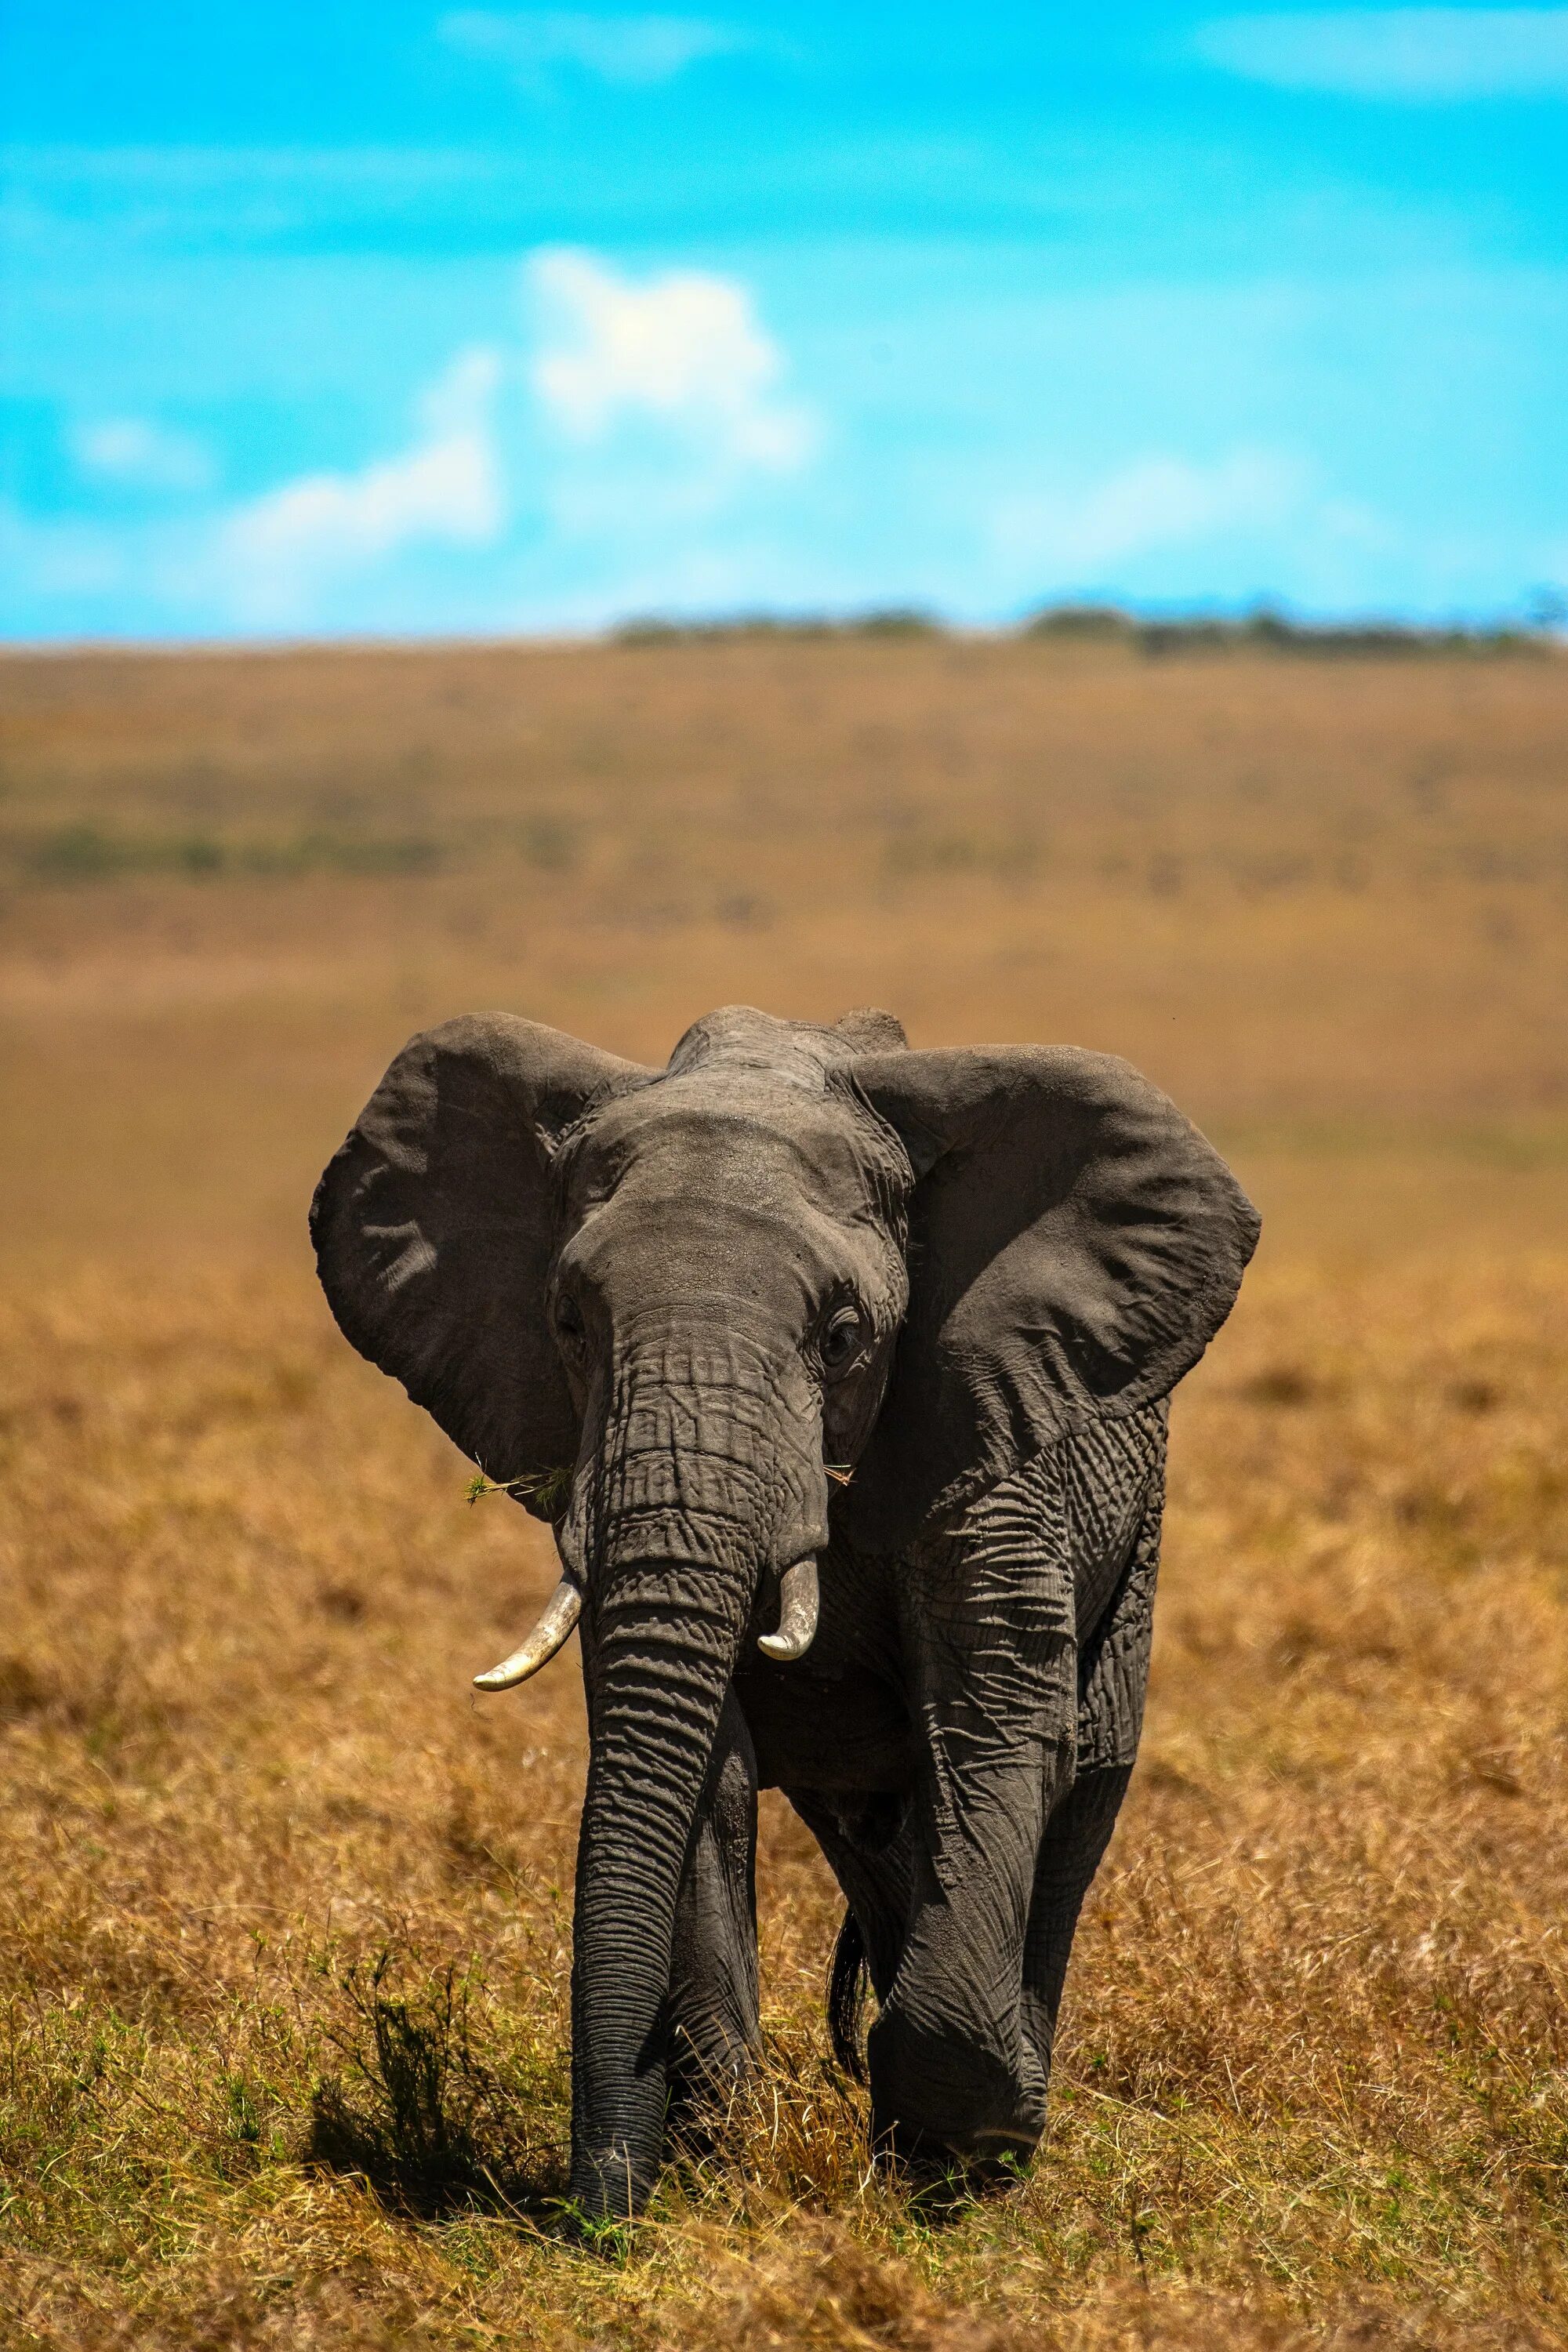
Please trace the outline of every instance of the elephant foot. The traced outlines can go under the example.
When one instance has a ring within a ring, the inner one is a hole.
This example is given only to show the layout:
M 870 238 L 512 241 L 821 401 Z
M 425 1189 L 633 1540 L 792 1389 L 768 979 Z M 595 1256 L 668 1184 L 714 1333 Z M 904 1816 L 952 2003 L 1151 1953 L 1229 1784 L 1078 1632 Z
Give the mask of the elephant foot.
M 1037 2149 L 1045 2124 L 1046 2080 L 1026 2043 L 1017 2065 L 968 2035 L 921 2026 L 889 2005 L 873 2028 L 867 2045 L 872 2095 L 873 2149 L 905 2170 L 919 2191 L 940 2196 L 943 2184 L 963 2201 L 1015 2186 Z
M 1037 2134 L 1002 2130 L 976 2135 L 959 2147 L 931 2134 L 895 2123 L 873 2137 L 873 2153 L 879 2161 L 897 2170 L 906 2183 L 912 2201 L 931 2219 L 956 2212 L 978 2201 L 1009 2194 L 1021 2185 L 1039 2141 Z

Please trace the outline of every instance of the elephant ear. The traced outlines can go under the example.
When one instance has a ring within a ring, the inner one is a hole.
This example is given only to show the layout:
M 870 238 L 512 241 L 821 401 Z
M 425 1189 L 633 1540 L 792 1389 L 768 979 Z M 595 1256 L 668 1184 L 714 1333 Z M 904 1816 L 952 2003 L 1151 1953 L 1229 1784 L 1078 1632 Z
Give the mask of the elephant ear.
M 1069 1048 L 1019 1047 L 868 1055 L 853 1063 L 855 1085 L 902 1137 L 918 1177 L 910 1206 L 910 1301 L 884 1408 L 847 1495 L 849 1532 L 877 1549 L 904 1542 L 926 1523 L 950 1515 L 1066 1430 L 1095 1416 L 1125 1416 L 1163 1397 L 1197 1360 L 1229 1312 L 1259 1231 L 1258 1215 L 1213 1148 L 1159 1090 L 1121 1060 Z
M 554 1139 L 598 1099 L 647 1081 L 655 1074 L 514 1015 L 490 1014 L 458 1019 L 416 1037 L 397 1056 L 319 1182 L 310 1215 L 321 1280 L 338 1324 L 357 1350 L 394 1377 L 489 1477 L 504 1482 L 573 1464 L 577 1451 L 577 1414 L 543 1313 L 545 1280 L 552 1251 L 552 1152 Z

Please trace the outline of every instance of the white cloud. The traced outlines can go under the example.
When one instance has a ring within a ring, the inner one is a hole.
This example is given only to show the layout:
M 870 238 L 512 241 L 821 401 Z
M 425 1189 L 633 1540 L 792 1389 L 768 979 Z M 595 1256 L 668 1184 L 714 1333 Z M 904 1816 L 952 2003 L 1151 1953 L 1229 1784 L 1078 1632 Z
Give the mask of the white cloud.
M 1500 9 L 1436 7 L 1227 16 L 1201 25 L 1193 37 L 1193 47 L 1205 62 L 1244 78 L 1290 89 L 1416 103 L 1493 98 L 1568 96 L 1568 8 Z
M 500 357 L 489 348 L 475 347 L 458 354 L 420 403 L 424 435 L 403 453 L 353 472 L 305 475 L 233 509 L 216 529 L 212 551 L 227 600 L 249 621 L 284 622 L 307 616 L 317 591 L 421 541 L 476 546 L 495 540 L 504 522 L 504 505 L 490 414 L 502 374 Z
M 119 417 L 79 424 L 68 437 L 71 455 L 81 471 L 129 487 L 170 491 L 203 489 L 212 482 L 215 469 L 210 453 L 198 440 L 139 418 Z
M 1106 567 L 1160 550 L 1198 542 L 1235 530 L 1255 529 L 1279 522 L 1299 503 L 1303 486 L 1300 468 L 1289 460 L 1268 452 L 1243 449 L 1206 467 L 1163 454 L 1141 458 L 1079 495 L 1013 499 L 996 519 L 995 540 L 1004 552 L 1026 559 L 1050 579 L 1090 580 Z
M 780 394 L 784 362 L 742 283 L 705 273 L 673 271 L 637 282 L 589 254 L 550 250 L 524 266 L 536 315 L 526 341 L 462 350 L 423 394 L 406 443 L 355 467 L 300 473 L 242 500 L 203 500 L 199 510 L 113 512 L 79 525 L 37 520 L 0 505 L 0 603 L 79 614 L 87 630 L 110 599 L 161 615 L 264 635 L 373 625 L 368 616 L 417 614 L 422 626 L 448 614 L 454 626 L 538 599 L 536 616 L 621 611 L 630 602 L 725 595 L 772 575 L 775 537 L 795 508 L 795 470 L 813 446 L 813 420 Z M 167 457 L 149 428 L 127 418 L 100 420 L 73 437 L 79 463 L 124 472 Z
M 565 66 L 618 85 L 648 86 L 672 79 L 695 63 L 765 46 L 746 30 L 703 19 L 659 15 L 602 16 L 566 11 L 506 12 L 463 10 L 442 17 L 437 29 L 446 43 L 468 55 L 507 67 L 525 88 L 546 86 L 552 72 Z
M 637 284 L 585 253 L 563 250 L 538 255 L 529 267 L 529 281 L 550 322 L 531 371 L 534 386 L 546 409 L 571 436 L 586 443 L 602 438 L 621 420 L 642 415 L 701 439 L 710 455 L 780 471 L 799 465 L 810 452 L 815 434 L 808 414 L 773 397 L 783 367 L 780 352 L 756 319 L 749 292 L 736 281 L 698 271 L 671 271 Z

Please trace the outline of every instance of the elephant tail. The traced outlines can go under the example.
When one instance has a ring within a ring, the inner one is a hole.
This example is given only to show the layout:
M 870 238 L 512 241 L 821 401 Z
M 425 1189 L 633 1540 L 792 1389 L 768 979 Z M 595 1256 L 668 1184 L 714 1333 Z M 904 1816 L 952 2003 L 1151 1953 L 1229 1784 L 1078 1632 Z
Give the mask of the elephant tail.
M 853 1912 L 847 1909 L 837 1937 L 830 1969 L 827 1997 L 827 2020 L 833 2049 L 840 2066 L 858 2083 L 868 2078 L 859 2024 L 867 1982 L 866 1950 L 861 1932 Z

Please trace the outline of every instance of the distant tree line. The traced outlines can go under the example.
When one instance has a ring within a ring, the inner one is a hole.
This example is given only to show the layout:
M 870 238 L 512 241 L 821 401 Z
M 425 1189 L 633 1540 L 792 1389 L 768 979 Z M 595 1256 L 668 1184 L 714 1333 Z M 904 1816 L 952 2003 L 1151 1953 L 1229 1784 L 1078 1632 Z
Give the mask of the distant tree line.
M 1297 620 L 1273 606 L 1261 605 L 1239 616 L 1202 613 L 1148 617 L 1106 603 L 1066 603 L 1045 606 L 1003 635 L 1068 643 L 1118 645 L 1152 657 L 1194 652 L 1279 652 L 1321 657 L 1421 656 L 1462 653 L 1486 654 L 1561 648 L 1568 627 L 1568 598 L 1546 589 L 1533 596 L 1521 618 L 1477 625 L 1424 625 L 1385 620 L 1328 622 Z M 956 634 L 939 615 L 922 608 L 897 606 L 843 615 L 751 613 L 696 620 L 650 616 L 628 620 L 611 632 L 613 642 L 633 646 L 767 637 L 797 639 L 934 637 Z
M 1395 656 L 1534 650 L 1558 642 L 1557 633 L 1568 617 L 1568 603 L 1544 595 L 1535 600 L 1524 619 L 1474 625 L 1426 626 L 1383 620 L 1325 623 L 1296 620 L 1275 608 L 1263 605 L 1241 616 L 1194 614 L 1144 618 L 1109 604 L 1063 604 L 1043 608 L 1023 625 L 1026 635 L 1067 640 L 1123 642 L 1152 656 L 1194 651 L 1279 651 L 1312 656 Z

